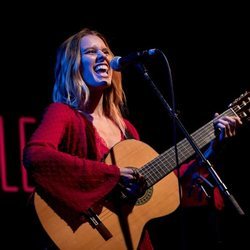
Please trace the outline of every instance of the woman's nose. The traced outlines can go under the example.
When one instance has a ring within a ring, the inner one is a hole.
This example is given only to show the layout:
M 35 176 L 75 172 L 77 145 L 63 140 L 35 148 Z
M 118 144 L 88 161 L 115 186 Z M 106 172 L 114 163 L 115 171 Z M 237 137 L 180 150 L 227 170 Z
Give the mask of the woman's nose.
M 107 57 L 106 52 L 105 54 L 102 50 L 98 50 L 97 57 L 98 58 L 106 59 L 105 58 Z

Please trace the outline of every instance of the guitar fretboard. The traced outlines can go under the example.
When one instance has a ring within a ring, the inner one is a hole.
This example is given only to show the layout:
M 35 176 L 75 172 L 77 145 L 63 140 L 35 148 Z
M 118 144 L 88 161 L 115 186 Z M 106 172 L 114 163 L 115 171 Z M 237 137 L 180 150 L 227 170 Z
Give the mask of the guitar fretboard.
M 139 173 L 143 175 L 147 183 L 147 186 L 150 187 L 160 180 L 165 176 L 175 169 L 177 165 L 176 162 L 175 148 L 174 146 L 169 149 L 152 160 L 139 169 Z M 213 120 L 212 120 L 206 124 L 193 133 L 192 132 L 191 136 L 193 140 L 199 149 L 201 149 L 207 145 L 215 138 Z M 194 148 L 190 145 L 189 141 L 186 138 L 177 143 L 178 160 L 180 164 L 184 162 L 189 158 L 195 154 Z M 235 109 L 231 108 L 220 114 L 220 116 L 227 115 L 236 115 L 237 111 L 237 107 L 233 108 Z

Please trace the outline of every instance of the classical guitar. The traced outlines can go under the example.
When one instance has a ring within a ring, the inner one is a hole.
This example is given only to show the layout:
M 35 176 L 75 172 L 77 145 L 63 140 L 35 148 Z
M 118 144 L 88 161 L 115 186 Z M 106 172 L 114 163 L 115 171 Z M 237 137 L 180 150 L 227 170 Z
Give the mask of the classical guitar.
M 109 198 L 97 206 L 99 209 L 90 209 L 89 218 L 74 232 L 41 197 L 38 193 L 35 193 L 35 207 L 40 221 L 49 236 L 60 249 L 71 250 L 95 249 L 112 250 L 135 249 L 138 245 L 144 225 L 151 219 L 167 215 L 176 210 L 179 205 L 179 196 L 178 181 L 173 171 L 176 167 L 174 146 L 171 148 L 159 155 L 156 151 L 146 144 L 140 141 L 129 139 L 121 142 L 114 146 L 104 161 L 109 164 L 115 164 L 121 167 L 131 166 L 144 176 L 146 180 L 147 190 L 141 197 L 132 202 L 128 202 L 113 200 Z M 228 109 L 220 115 L 238 115 L 242 120 L 249 119 L 250 110 L 249 106 L 250 96 L 248 91 L 229 105 Z M 215 138 L 214 131 L 213 122 L 212 120 L 191 134 L 199 149 L 208 145 L 211 140 Z M 195 153 L 187 140 L 184 139 L 177 144 L 179 155 L 179 164 L 185 161 Z

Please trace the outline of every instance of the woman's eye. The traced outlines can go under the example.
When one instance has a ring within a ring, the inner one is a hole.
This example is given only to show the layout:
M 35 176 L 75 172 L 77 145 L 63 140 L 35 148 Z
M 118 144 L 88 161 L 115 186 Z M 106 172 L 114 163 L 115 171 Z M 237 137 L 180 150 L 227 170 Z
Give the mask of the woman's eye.
M 95 54 L 96 52 L 96 50 L 92 49 L 85 52 L 87 54 Z
M 109 55 L 110 55 L 110 52 L 108 50 L 106 51 L 107 50 L 103 51 L 104 54 Z

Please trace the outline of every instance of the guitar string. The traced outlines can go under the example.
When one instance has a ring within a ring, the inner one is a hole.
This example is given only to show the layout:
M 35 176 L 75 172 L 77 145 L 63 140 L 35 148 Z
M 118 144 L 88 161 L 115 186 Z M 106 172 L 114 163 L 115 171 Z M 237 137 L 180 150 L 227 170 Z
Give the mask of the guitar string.
M 212 121 L 206 125 L 200 129 L 192 135 L 197 142 L 199 147 L 201 147 L 207 144 L 208 143 L 215 137 L 214 132 Z M 194 151 L 189 144 L 188 141 L 184 141 L 184 143 L 178 147 L 178 151 L 180 151 L 180 156 L 184 155 L 184 159 L 183 157 L 184 161 L 187 157 L 186 155 L 189 155 L 190 157 L 190 152 L 195 153 Z M 173 158 L 173 151 L 172 149 L 168 151 L 166 155 L 169 155 L 168 160 L 170 157 L 171 163 L 175 162 L 171 159 Z M 232 110 L 229 109 L 222 114 L 231 114 L 232 112 Z M 208 131 L 205 135 L 207 136 L 205 138 L 204 135 L 204 127 L 206 128 L 207 132 Z M 242 106 L 245 106 L 245 104 L 242 104 L 242 105 L 238 107 L 238 111 Z M 211 127 L 212 129 L 212 130 L 210 129 L 208 130 L 206 127 Z M 208 139 L 210 140 L 203 140 L 205 139 L 209 138 Z M 185 154 L 186 151 L 189 154 Z M 162 175 L 160 171 L 160 176 Z M 160 164 L 156 164 L 157 166 Z M 199 132 L 202 131 L 202 133 Z M 163 161 L 161 160 L 160 160 L 161 162 Z M 172 168 L 169 169 L 172 170 Z M 160 177 L 156 178 L 159 179 L 159 178 Z M 150 172 L 152 171 L 151 169 Z
M 169 149 L 171 150 L 167 151 L 168 152 L 164 155 L 163 159 L 162 161 L 161 158 L 157 159 L 158 160 L 154 162 L 153 160 L 154 165 L 158 166 L 156 167 L 160 167 L 160 168 L 156 168 L 156 172 L 158 169 L 163 170 L 161 167 L 162 163 L 166 163 L 163 161 L 164 159 L 165 161 L 167 160 L 168 165 L 173 165 L 174 161 L 173 160 L 173 152 L 174 154 L 173 150 Z M 149 171 L 145 171 L 151 174 L 152 177 L 152 171 L 150 168 Z M 162 175 L 162 171 L 157 171 L 160 172 L 161 176 Z M 158 177 L 154 172 L 153 176 L 154 174 L 157 178 Z M 168 159 L 172 160 L 169 163 Z M 183 147 L 183 149 L 184 151 L 185 147 Z M 180 150 L 182 147 L 179 147 Z M 169 156 L 166 158 L 164 157 Z M 168 168 L 165 169 L 169 170 Z M 163 173 L 165 172 L 164 170 Z M 181 154 L 183 154 L 182 152 Z
M 157 157 L 150 162 L 145 165 L 141 170 L 146 177 L 147 181 L 150 181 L 149 185 L 152 185 L 155 180 L 159 180 L 159 177 L 165 177 L 161 174 L 166 174 L 170 171 L 172 171 L 175 164 L 175 153 L 172 147 L 161 155 Z M 199 147 L 202 147 L 206 145 L 214 138 L 215 138 L 214 131 L 213 120 L 208 123 L 199 129 L 194 133 L 191 135 L 194 139 Z M 185 139 L 176 145 L 178 145 L 178 151 L 181 161 L 185 160 L 195 152 L 189 143 L 188 140 Z M 232 110 L 228 109 L 219 116 L 221 116 L 227 114 L 227 115 L 232 114 Z M 170 166 L 171 167 L 165 166 L 162 169 L 162 165 L 166 164 Z M 205 136 L 204 135 L 204 131 L 206 131 Z M 153 165 L 153 168 L 150 166 Z
M 103 221 L 109 218 L 113 213 L 106 208 L 104 209 L 108 211 L 105 211 L 99 216 L 101 220 L 102 221 Z
M 159 159 L 161 160 L 155 162 L 154 164 L 157 168 L 158 169 L 162 169 L 163 164 L 161 163 L 164 163 L 168 164 L 168 167 L 165 167 L 165 171 L 163 169 L 163 174 L 166 171 L 170 172 L 175 166 L 175 151 L 172 149 L 171 149 L 167 152 L 168 153 L 162 156 L 164 157 Z M 185 142 L 183 144 L 179 144 L 178 151 L 180 151 L 179 156 L 181 160 L 181 161 L 186 160 L 187 156 L 189 156 L 193 154 L 195 152 L 191 148 L 187 141 L 183 141 Z M 156 168 L 154 169 L 149 169 L 149 173 L 152 174 L 150 173 L 156 169 Z M 198 143 L 199 144 L 200 144 L 199 146 L 207 144 L 203 142 L 202 144 Z M 162 171 L 160 171 L 160 176 L 162 176 Z M 160 178 L 156 175 L 156 180 Z M 155 179 L 155 178 L 153 178 L 153 182 Z M 156 173 L 159 172 L 158 170 Z M 165 159 L 165 162 L 164 161 Z M 167 175 L 167 172 L 166 173 Z

